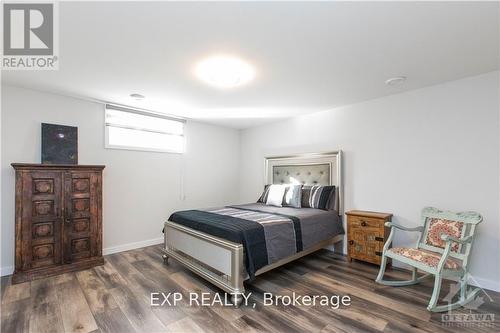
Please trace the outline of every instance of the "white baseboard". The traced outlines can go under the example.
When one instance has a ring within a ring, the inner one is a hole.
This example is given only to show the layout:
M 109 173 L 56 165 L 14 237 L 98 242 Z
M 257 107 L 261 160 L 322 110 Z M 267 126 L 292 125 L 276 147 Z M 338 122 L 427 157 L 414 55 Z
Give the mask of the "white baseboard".
M 487 279 L 474 277 L 473 279 L 469 280 L 470 284 L 475 286 L 480 287 L 483 289 L 492 290 L 498 292 L 500 292 L 500 281 L 496 281 Z
M 129 243 L 112 247 L 108 247 L 103 249 L 103 255 L 106 255 L 126 251 L 144 247 L 163 243 L 163 237 L 159 238 L 151 239 L 148 240 L 136 242 Z M 14 266 L 5 266 L 0 268 L 0 276 L 11 275 L 14 270 Z
M 126 251 L 131 250 L 148 246 L 160 244 L 164 241 L 163 237 L 159 238 L 151 239 L 148 240 L 136 242 L 129 243 L 112 247 L 108 247 L 103 249 L 103 255 L 105 255 Z

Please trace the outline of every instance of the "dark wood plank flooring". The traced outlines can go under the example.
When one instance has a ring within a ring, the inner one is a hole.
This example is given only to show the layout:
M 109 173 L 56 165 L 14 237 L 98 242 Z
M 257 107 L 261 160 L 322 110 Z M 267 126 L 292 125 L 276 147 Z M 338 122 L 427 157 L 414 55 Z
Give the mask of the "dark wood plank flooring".
M 442 323 L 442 314 L 428 312 L 426 308 L 432 289 L 432 279 L 415 286 L 398 288 L 381 286 L 373 282 L 378 270 L 376 266 L 359 262 L 348 263 L 345 257 L 323 250 L 258 277 L 253 283 L 247 285 L 247 291 L 251 292 L 251 306 L 238 308 L 218 306 L 208 307 L 188 305 L 187 296 L 189 292 L 207 292 L 224 297 L 224 293 L 171 260 L 168 266 L 163 265 L 161 258 L 161 245 L 105 256 L 105 265 L 87 270 L 15 285 L 11 285 L 9 276 L 1 279 L 1 332 L 238 332 L 500 332 L 500 294 L 488 291 L 481 299 L 482 303 L 476 310 L 464 309 L 455 310 L 455 314 L 494 314 L 496 320 L 487 324 L 462 325 Z M 305 307 L 301 306 L 263 306 L 265 292 L 283 295 L 349 295 L 353 301 L 350 306 L 336 309 L 326 306 Z M 150 292 L 180 292 L 186 297 L 178 306 L 150 306 Z M 403 271 L 389 269 L 388 277 L 406 279 L 409 275 Z M 447 283 L 443 288 L 442 298 L 449 292 L 450 287 Z

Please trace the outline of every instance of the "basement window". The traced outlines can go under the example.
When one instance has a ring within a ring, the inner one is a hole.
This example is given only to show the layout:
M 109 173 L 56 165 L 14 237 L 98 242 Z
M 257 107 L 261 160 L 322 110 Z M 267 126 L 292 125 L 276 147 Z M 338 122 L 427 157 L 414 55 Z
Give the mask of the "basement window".
M 184 120 L 145 111 L 107 104 L 105 107 L 105 147 L 112 149 L 120 149 L 144 151 L 179 153 L 184 153 L 185 149 L 184 124 Z

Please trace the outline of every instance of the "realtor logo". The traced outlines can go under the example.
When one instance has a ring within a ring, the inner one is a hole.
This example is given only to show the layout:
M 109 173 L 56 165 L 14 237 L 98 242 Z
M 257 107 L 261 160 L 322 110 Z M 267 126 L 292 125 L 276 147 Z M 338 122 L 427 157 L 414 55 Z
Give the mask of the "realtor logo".
M 460 292 L 460 283 L 452 284 L 451 283 L 449 292 L 443 299 L 447 301 L 450 308 L 447 313 L 443 313 L 441 316 L 441 326 L 468 328 L 478 327 L 493 328 L 495 327 L 495 314 L 487 311 L 486 310 L 478 311 L 479 307 L 486 302 L 494 303 L 494 301 L 490 295 L 482 288 L 476 279 L 468 273 L 467 278 L 474 282 L 477 287 L 475 290 L 469 290 L 462 296 Z M 462 298 L 467 298 L 466 293 L 470 293 L 471 300 L 465 303 L 456 312 L 453 306 L 455 300 Z
M 49 2 L 39 3 L 16 3 L 4 3 L 2 7 L 3 13 L 3 48 L 2 69 L 19 69 L 23 70 L 30 69 L 57 69 L 57 30 L 56 3 Z

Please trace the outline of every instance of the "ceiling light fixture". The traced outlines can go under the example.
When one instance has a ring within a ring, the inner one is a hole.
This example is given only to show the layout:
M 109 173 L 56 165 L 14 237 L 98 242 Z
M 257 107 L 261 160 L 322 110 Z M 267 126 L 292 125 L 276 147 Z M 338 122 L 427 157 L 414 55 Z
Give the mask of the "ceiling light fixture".
M 136 100 L 141 100 L 145 99 L 145 96 L 137 93 L 133 93 L 129 95 L 131 96 L 130 97 Z
M 255 76 L 254 68 L 250 65 L 242 60 L 235 57 L 227 56 L 214 56 L 201 61 L 196 65 L 195 72 L 196 76 L 201 80 L 209 84 L 219 88 L 232 88 L 246 83 L 252 80 Z
M 394 86 L 402 83 L 408 79 L 404 76 L 396 76 L 398 77 L 393 77 L 386 80 L 385 83 L 385 84 L 389 86 Z

